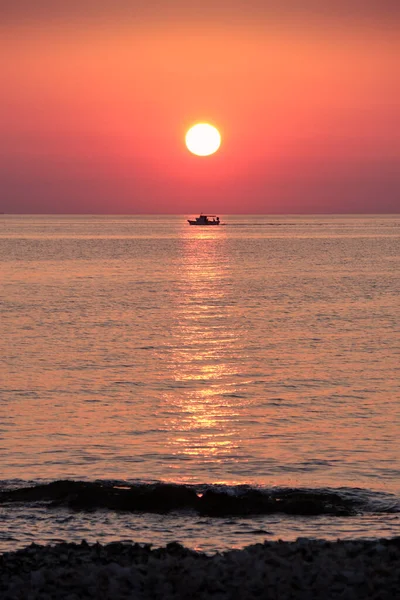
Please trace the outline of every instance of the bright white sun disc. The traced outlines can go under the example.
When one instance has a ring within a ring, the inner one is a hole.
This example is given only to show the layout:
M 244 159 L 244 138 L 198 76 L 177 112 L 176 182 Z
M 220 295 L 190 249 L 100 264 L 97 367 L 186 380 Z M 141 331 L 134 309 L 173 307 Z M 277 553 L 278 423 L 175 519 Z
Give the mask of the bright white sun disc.
M 189 129 L 185 136 L 186 145 L 189 151 L 198 156 L 207 156 L 216 152 L 220 146 L 221 142 L 221 136 L 217 129 L 213 126 L 207 123 L 198 123 Z

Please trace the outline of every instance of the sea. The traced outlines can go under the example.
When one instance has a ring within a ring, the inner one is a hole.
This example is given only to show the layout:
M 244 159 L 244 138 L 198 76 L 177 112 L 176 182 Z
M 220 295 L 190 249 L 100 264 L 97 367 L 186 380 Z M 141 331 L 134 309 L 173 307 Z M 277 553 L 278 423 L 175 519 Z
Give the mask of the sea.
M 400 535 L 400 215 L 220 215 L 222 226 L 190 227 L 185 216 L 10 215 L 0 215 L 0 553 L 36 543 L 125 541 L 162 546 L 174 541 L 203 552 L 214 553 L 269 540 L 306 538 L 341 539 L 393 537 Z M 106 497 L 156 491 L 157 502 L 118 505 L 97 500 Z M 194 491 L 196 501 L 186 505 L 179 500 L 182 490 Z M 88 485 L 84 502 L 72 482 Z

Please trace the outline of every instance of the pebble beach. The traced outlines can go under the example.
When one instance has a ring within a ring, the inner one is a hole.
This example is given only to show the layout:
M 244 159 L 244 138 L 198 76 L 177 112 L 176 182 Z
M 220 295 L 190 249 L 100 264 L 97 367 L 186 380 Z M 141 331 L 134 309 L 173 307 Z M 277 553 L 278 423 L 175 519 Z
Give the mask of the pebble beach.
M 221 600 L 284 599 L 344 600 L 363 599 L 380 600 L 400 598 L 400 537 L 389 539 L 327 542 L 322 540 L 299 539 L 294 542 L 266 542 L 250 546 L 244 549 L 215 554 L 211 556 L 188 549 L 174 542 L 165 547 L 153 549 L 148 545 L 114 543 L 106 545 L 81 543 L 77 544 L 62 543 L 54 546 L 42 546 L 34 544 L 19 551 L 6 553 L 0 556 L 0 597 L 4 600 L 46 600 L 55 599 L 76 600 L 85 599 L 120 600 L 124 599 L 147 600 L 210 599 Z

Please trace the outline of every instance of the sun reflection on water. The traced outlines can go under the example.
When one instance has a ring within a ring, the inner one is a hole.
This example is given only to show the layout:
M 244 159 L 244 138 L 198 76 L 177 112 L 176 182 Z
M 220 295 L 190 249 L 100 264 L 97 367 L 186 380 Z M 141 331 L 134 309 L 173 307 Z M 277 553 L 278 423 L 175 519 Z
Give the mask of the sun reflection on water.
M 179 269 L 179 284 L 177 288 L 175 307 L 175 337 L 171 368 L 171 375 L 175 383 L 174 389 L 165 393 L 164 400 L 169 409 L 168 426 L 170 433 L 169 447 L 175 457 L 187 460 L 192 457 L 207 463 L 236 459 L 240 445 L 239 429 L 237 425 L 243 400 L 238 393 L 236 381 L 240 378 L 240 361 L 237 353 L 239 335 L 234 325 L 236 305 L 231 293 L 231 273 L 225 232 L 219 228 L 215 230 L 196 228 L 191 228 L 182 232 L 182 251 Z

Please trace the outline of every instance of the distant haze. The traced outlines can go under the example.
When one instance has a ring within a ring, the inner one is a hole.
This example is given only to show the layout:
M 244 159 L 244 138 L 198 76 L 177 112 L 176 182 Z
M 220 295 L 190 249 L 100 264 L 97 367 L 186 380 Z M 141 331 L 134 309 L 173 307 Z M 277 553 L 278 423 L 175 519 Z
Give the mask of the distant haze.
M 400 5 L 388 0 L 339 0 L 335 2 L 259 0 L 147 2 L 143 0 L 71 1 L 67 3 L 16 0 L 0 7 L 0 213 L 195 213 L 200 211 L 226 213 L 382 213 L 400 212 L 400 87 L 398 61 L 400 54 Z M 222 135 L 221 149 L 212 157 L 200 158 L 189 154 L 184 143 L 185 131 L 198 120 L 216 124 Z

